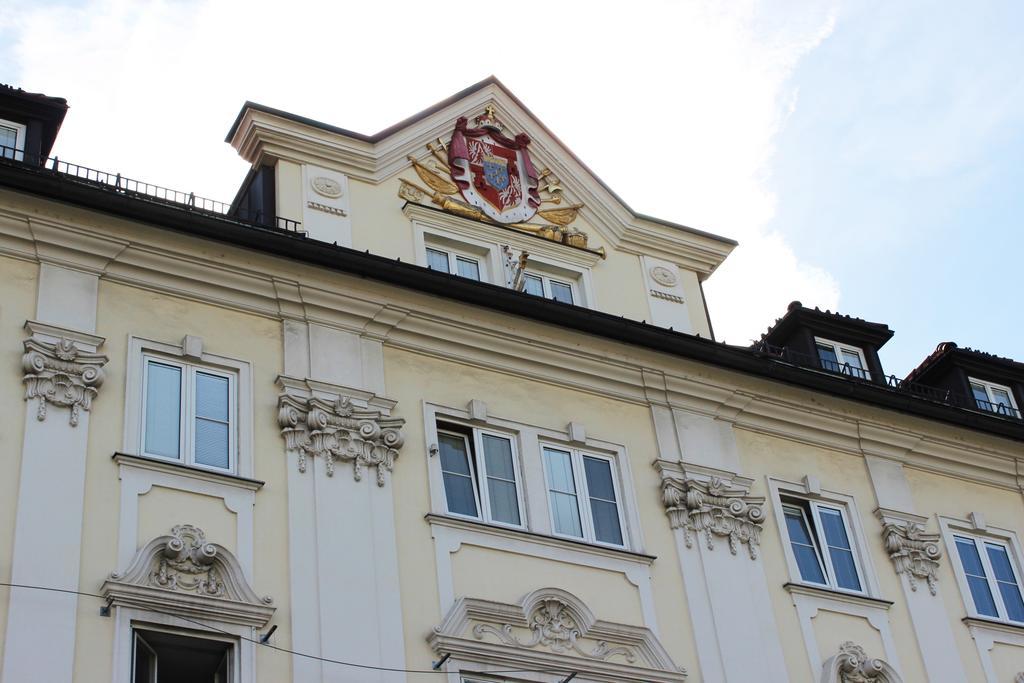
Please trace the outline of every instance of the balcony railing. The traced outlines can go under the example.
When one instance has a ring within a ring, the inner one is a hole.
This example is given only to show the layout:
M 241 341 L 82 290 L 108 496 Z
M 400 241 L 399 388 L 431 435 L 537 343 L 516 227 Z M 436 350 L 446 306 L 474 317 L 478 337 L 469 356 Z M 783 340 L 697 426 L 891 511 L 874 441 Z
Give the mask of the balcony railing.
M 0 163 L 11 165 L 24 165 L 38 168 L 71 180 L 119 194 L 144 200 L 178 207 L 188 211 L 231 220 L 236 222 L 264 227 L 272 227 L 292 232 L 301 232 L 301 222 L 277 216 L 265 216 L 261 211 L 250 212 L 241 207 L 234 207 L 229 203 L 219 201 L 129 178 L 117 173 L 106 172 L 61 160 L 57 157 L 38 157 L 14 148 L 0 145 Z
M 884 387 L 892 391 L 963 409 L 983 412 L 1014 420 L 1024 420 L 1021 411 L 1011 406 L 981 401 L 971 395 L 938 388 L 898 378 L 894 375 L 884 376 L 876 382 L 867 370 L 830 360 L 822 359 L 814 354 L 809 354 L 786 347 L 781 347 L 759 342 L 753 349 L 765 357 L 803 368 L 843 375 L 850 381 Z

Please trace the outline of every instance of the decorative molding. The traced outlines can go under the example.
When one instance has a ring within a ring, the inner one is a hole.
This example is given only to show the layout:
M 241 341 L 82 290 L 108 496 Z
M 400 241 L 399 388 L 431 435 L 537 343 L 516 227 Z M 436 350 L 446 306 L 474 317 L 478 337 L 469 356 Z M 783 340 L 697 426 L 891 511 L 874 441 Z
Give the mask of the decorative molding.
M 839 653 L 830 658 L 824 665 L 821 679 L 822 683 L 901 683 L 902 679 L 891 665 L 880 659 L 868 657 L 864 649 L 860 646 L 850 641 L 840 644 Z
M 655 465 L 662 477 L 662 497 L 672 528 L 683 530 L 686 547 L 692 547 L 694 535 L 703 533 L 708 550 L 714 550 L 714 536 L 727 537 L 731 554 L 736 555 L 740 544 L 746 544 L 751 560 L 757 558 L 762 526 L 765 519 L 765 497 L 748 496 L 752 481 L 734 474 L 709 468 L 659 461 Z
M 527 594 L 516 605 L 468 597 L 459 598 L 427 640 L 437 653 L 448 653 L 462 662 L 500 666 L 515 664 L 547 669 L 575 671 L 588 680 L 605 682 L 654 683 L 680 682 L 686 679 L 686 671 L 676 665 L 652 631 L 647 628 L 598 620 L 581 600 L 567 591 L 556 588 L 543 588 Z
M 937 572 L 942 554 L 939 543 L 941 535 L 924 533 L 926 519 L 913 515 L 907 515 L 879 508 L 876 513 L 883 526 L 882 533 L 883 543 L 894 565 L 897 574 L 906 574 L 911 589 L 916 592 L 918 579 L 926 581 L 931 595 L 937 595 Z
M 331 206 L 310 200 L 307 200 L 307 207 L 316 210 L 324 212 L 332 215 L 336 215 L 342 217 L 346 217 L 347 213 L 344 209 Z
M 81 410 L 88 412 L 106 376 L 102 368 L 108 360 L 105 355 L 81 349 L 70 336 L 61 336 L 51 343 L 34 336 L 24 341 L 25 352 L 21 360 L 24 372 L 25 400 L 38 399 L 36 415 L 39 422 L 47 418 L 47 404 L 70 408 L 70 426 L 78 426 Z
M 341 185 L 337 180 L 323 176 L 316 176 L 310 180 L 310 184 L 313 190 L 318 194 L 327 198 L 334 199 L 341 197 L 343 193 Z
M 649 292 L 651 296 L 678 304 L 684 304 L 685 300 L 679 296 L 660 291 L 661 290 L 650 289 Z
M 268 623 L 275 610 L 271 597 L 259 597 L 249 584 L 237 559 L 224 547 L 207 541 L 204 532 L 195 526 L 184 524 L 173 527 L 171 534 L 156 538 L 138 551 L 126 571 L 111 573 L 101 591 L 109 605 L 132 607 L 168 614 L 244 624 L 259 628 Z
M 333 476 L 336 459 L 353 461 L 355 480 L 361 480 L 364 467 L 375 467 L 378 487 L 385 484 L 385 471 L 392 471 L 394 463 L 404 442 L 404 436 L 401 429 L 405 421 L 401 418 L 392 418 L 383 410 L 358 407 L 350 396 L 342 396 L 334 400 L 317 397 L 303 397 L 285 393 L 279 397 L 278 421 L 288 448 L 299 452 L 298 467 L 300 472 L 306 472 L 307 456 L 324 458 L 327 476 Z
M 674 287 L 678 282 L 678 276 L 669 269 L 663 266 L 657 265 L 650 268 L 649 271 L 651 278 L 661 285 L 667 287 Z

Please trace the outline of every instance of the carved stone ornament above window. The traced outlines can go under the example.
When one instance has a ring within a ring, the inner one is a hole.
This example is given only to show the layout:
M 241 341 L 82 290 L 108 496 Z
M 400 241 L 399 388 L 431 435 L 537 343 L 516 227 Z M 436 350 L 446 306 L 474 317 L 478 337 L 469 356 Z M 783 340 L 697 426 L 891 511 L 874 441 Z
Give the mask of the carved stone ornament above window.
M 131 607 L 201 619 L 210 619 L 261 627 L 269 621 L 275 610 L 269 597 L 259 597 L 248 583 L 236 558 L 224 547 L 207 541 L 202 530 L 192 525 L 184 524 L 173 527 L 170 535 L 157 537 L 139 551 L 125 572 L 113 572 L 103 586 L 102 593 L 110 605 Z
M 850 641 L 846 641 L 839 647 L 839 653 L 826 661 L 823 667 L 822 683 L 902 683 L 902 679 L 892 667 L 881 659 L 868 657 L 864 649 L 860 646 Z
M 327 476 L 334 476 L 334 462 L 338 459 L 352 461 L 354 470 L 354 479 L 360 481 L 365 467 L 376 467 L 376 480 L 379 487 L 385 484 L 385 471 L 391 472 L 405 438 L 401 430 L 405 419 L 390 417 L 381 410 L 362 408 L 354 404 L 350 397 L 342 397 L 333 401 L 317 397 L 308 398 L 284 393 L 279 399 L 278 421 L 289 448 L 299 453 L 298 466 L 300 472 L 306 472 L 307 456 L 324 458 Z
M 33 337 L 24 341 L 25 352 L 22 358 L 26 400 L 36 399 L 38 403 L 36 413 L 37 419 L 43 421 L 47 418 L 47 405 L 71 408 L 69 420 L 72 427 L 78 426 L 81 411 L 88 411 L 105 377 L 102 367 L 108 360 L 105 355 L 80 349 L 72 339 L 62 338 L 52 343 Z
M 881 510 L 875 511 L 883 525 L 883 542 L 898 574 L 906 574 L 911 589 L 917 591 L 917 580 L 925 580 L 931 594 L 937 595 L 937 571 L 942 554 L 939 543 L 940 535 L 925 533 L 923 524 L 915 520 L 895 517 L 891 513 Z
M 656 637 L 648 628 L 597 620 L 591 611 L 580 599 L 568 592 L 557 588 L 545 588 L 530 592 L 517 605 L 466 597 L 460 598 L 428 639 L 435 652 L 452 654 L 462 668 L 471 668 L 474 662 L 498 666 L 512 666 L 575 671 L 587 680 L 622 683 L 663 683 L 685 681 L 686 671 L 675 665 Z
M 686 548 L 692 548 L 694 535 L 703 534 L 708 549 L 713 551 L 715 536 L 726 538 L 732 555 L 736 555 L 741 544 L 746 545 L 751 560 L 757 558 L 761 531 L 765 517 L 764 497 L 748 496 L 751 481 L 737 476 L 704 468 L 695 468 L 659 461 L 656 465 L 662 476 L 662 497 L 672 529 L 683 529 Z

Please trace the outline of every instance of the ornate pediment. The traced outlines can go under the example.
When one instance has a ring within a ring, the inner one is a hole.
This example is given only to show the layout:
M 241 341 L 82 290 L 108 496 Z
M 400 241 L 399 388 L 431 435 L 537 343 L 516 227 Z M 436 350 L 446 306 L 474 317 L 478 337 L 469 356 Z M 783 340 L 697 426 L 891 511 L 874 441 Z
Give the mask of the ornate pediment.
M 703 534 L 708 549 L 713 551 L 715 537 L 726 538 L 732 555 L 737 555 L 739 545 L 746 545 L 751 559 L 757 559 L 761 530 L 765 518 L 764 497 L 749 496 L 750 482 L 733 474 L 689 466 L 680 467 L 659 460 L 658 468 L 662 476 L 662 498 L 672 528 L 683 530 L 686 547 L 692 547 L 694 535 Z
M 275 610 L 271 598 L 258 596 L 248 583 L 236 558 L 224 547 L 207 541 L 204 532 L 195 526 L 184 524 L 173 527 L 170 535 L 157 537 L 139 551 L 125 572 L 113 572 L 103 586 L 103 594 L 111 605 L 135 607 L 165 613 L 230 622 L 262 627 L 269 621 Z
M 450 654 L 468 669 L 474 662 L 498 666 L 516 665 L 521 669 L 534 666 L 540 671 L 576 671 L 588 680 L 613 682 L 655 682 L 684 681 L 686 670 L 677 667 L 651 631 L 647 628 L 598 620 L 585 604 L 569 592 L 552 587 L 531 592 L 515 605 L 466 597 L 459 599 L 428 640 L 436 652 Z
M 901 683 L 902 680 L 893 667 L 881 659 L 869 657 L 862 647 L 850 641 L 846 641 L 839 647 L 839 653 L 830 658 L 823 666 L 822 683 Z
M 69 419 L 71 426 L 77 426 L 81 411 L 88 411 L 105 377 L 102 367 L 108 360 L 105 355 L 83 350 L 71 339 L 62 337 L 52 343 L 33 337 L 24 341 L 24 354 L 22 358 L 25 400 L 38 400 L 36 414 L 38 420 L 43 421 L 47 416 L 47 405 L 71 408 Z
M 283 393 L 279 398 L 279 411 L 278 420 L 289 449 L 297 451 L 299 455 L 298 465 L 300 472 L 306 472 L 307 456 L 324 458 L 327 476 L 333 476 L 335 462 L 340 459 L 352 462 L 356 481 L 361 480 L 364 467 L 376 468 L 376 480 L 379 487 L 385 484 L 385 471 L 391 472 L 399 450 L 404 442 L 402 428 L 405 419 L 390 417 L 385 411 L 357 406 L 352 398 L 344 396 L 333 400 L 316 397 L 306 397 Z
M 399 197 L 413 203 L 434 205 L 447 213 L 500 226 L 605 256 L 603 248 L 595 251 L 588 247 L 589 236 L 572 225 L 584 205 L 565 203 L 561 182 L 547 169 L 535 170 L 529 152 L 530 138 L 522 133 L 511 135 L 497 118 L 494 108 L 489 106 L 470 123 L 466 118 L 459 118 L 450 139 L 439 139 L 426 145 L 429 155 L 422 159 L 412 155 L 407 156 L 418 180 L 400 178 Z

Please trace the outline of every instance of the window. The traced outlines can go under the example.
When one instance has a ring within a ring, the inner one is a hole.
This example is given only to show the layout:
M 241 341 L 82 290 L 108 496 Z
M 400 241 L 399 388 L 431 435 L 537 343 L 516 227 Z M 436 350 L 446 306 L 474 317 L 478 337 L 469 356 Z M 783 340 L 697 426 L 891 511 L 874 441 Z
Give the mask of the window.
M 232 471 L 236 470 L 237 434 L 237 379 L 235 374 L 165 358 L 146 355 L 144 359 L 142 428 L 141 433 L 142 455 L 175 460 L 186 464 L 220 470 Z
M 844 508 L 814 501 L 786 498 L 782 502 L 786 533 L 802 581 L 844 591 L 864 592 L 856 554 L 851 541 L 852 537 Z
M 572 283 L 561 281 L 539 274 L 527 273 L 523 276 L 525 283 L 524 292 L 570 304 L 574 304 L 575 300 Z
M 176 633 L 137 628 L 133 630 L 131 676 L 132 683 L 189 683 L 200 681 L 207 683 L 230 683 L 235 680 L 234 648 L 230 642 L 219 640 L 186 636 Z
M 1011 389 L 1008 387 L 980 380 L 969 378 L 972 394 L 979 409 L 1004 415 L 1020 418 L 1021 415 L 1016 406 Z
M 1005 621 L 1024 623 L 1024 603 L 1022 599 L 1020 575 L 1008 546 L 1003 543 L 992 540 L 957 534 L 953 536 L 960 564 L 973 604 L 975 612 L 979 615 Z
M 9 159 L 24 160 L 24 153 L 25 135 L 26 127 L 23 125 L 0 119 L 0 157 Z
M 579 451 L 543 445 L 542 449 L 547 480 L 549 504 L 554 534 L 574 537 L 594 542 L 623 547 L 622 523 L 616 480 L 613 471 L 613 461 L 609 458 Z
M 481 277 L 480 261 L 476 258 L 439 249 L 434 247 L 426 247 L 427 266 L 432 269 L 451 274 L 455 274 L 470 279 L 480 281 Z
M 458 425 L 438 424 L 438 445 L 448 513 L 481 519 L 488 522 L 520 527 L 524 526 L 519 481 L 519 469 L 513 439 L 507 436 L 483 430 L 463 428 Z
M 829 371 L 848 375 L 862 379 L 871 379 L 862 350 L 856 347 L 815 337 L 817 353 L 822 368 Z

